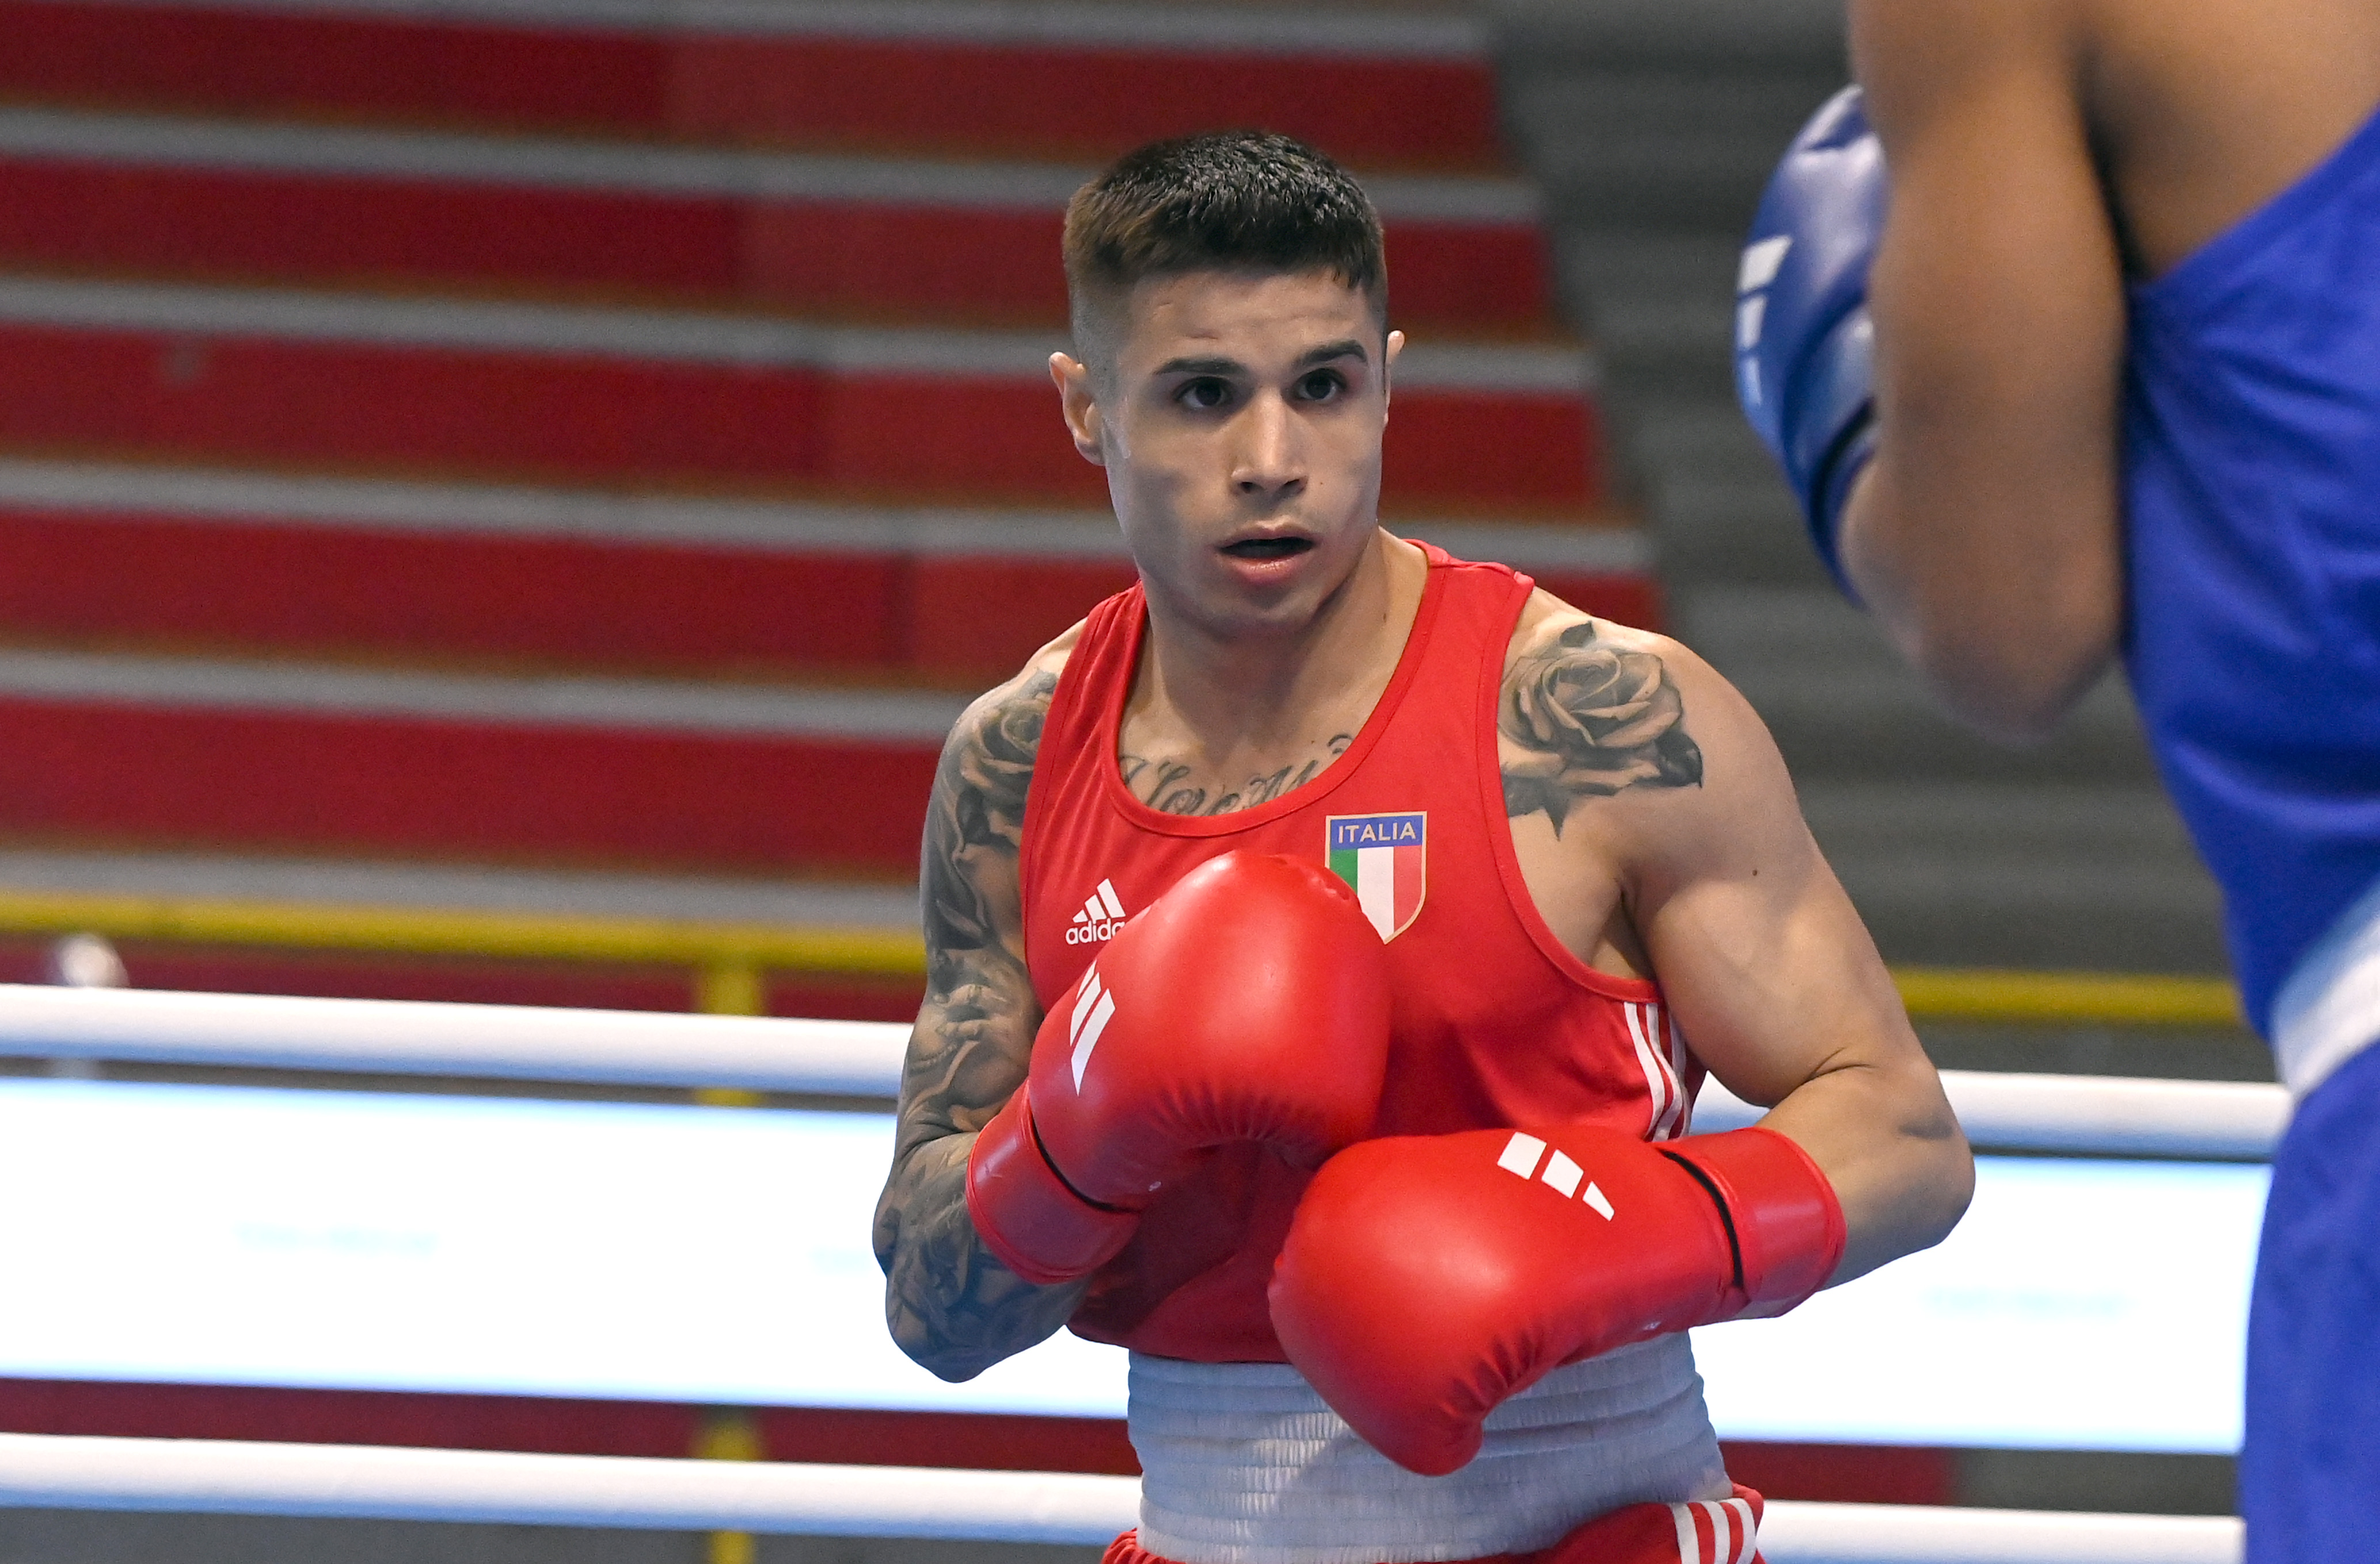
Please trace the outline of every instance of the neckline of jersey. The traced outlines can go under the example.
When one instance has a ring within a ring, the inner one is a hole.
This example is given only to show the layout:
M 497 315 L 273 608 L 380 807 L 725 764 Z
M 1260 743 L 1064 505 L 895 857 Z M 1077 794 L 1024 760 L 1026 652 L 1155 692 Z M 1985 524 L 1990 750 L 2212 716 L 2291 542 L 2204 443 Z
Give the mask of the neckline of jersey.
M 1221 815 L 1201 816 L 1175 815 L 1154 808 L 1131 794 L 1121 774 L 1121 722 L 1146 642 L 1148 624 L 1145 599 L 1131 624 L 1123 676 L 1106 695 L 1099 724 L 1101 788 L 1111 805 L 1139 829 L 1183 837 L 1218 837 L 1253 830 L 1283 818 L 1330 795 L 1353 773 L 1379 741 L 1416 678 L 1442 601 L 1450 556 L 1435 545 L 1413 540 L 1425 553 L 1427 569 L 1424 593 L 1391 676 L 1352 744 L 1312 781 L 1259 806 Z

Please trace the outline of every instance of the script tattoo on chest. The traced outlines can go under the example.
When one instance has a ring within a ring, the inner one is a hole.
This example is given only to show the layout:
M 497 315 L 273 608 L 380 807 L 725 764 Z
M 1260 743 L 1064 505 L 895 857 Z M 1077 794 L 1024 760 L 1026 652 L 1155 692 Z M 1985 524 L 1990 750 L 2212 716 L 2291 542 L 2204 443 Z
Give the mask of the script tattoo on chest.
M 1224 814 L 1266 804 L 1310 782 L 1350 746 L 1354 735 L 1344 732 L 1332 736 L 1324 746 L 1324 753 L 1251 778 L 1236 788 L 1213 787 L 1195 779 L 1195 768 L 1185 762 L 1125 754 L 1121 758 L 1121 773 L 1128 790 L 1148 806 L 1165 813 L 1190 816 Z
M 1614 794 L 1631 787 L 1699 787 L 1703 778 L 1702 753 L 1685 730 L 1682 701 L 1659 656 L 1599 642 L 1592 621 L 1548 628 L 1536 643 L 1512 660 L 1500 688 L 1498 721 L 1499 736 L 1505 742 L 1500 775 L 1508 818 L 1543 811 L 1559 835 L 1570 810 L 1584 799 Z

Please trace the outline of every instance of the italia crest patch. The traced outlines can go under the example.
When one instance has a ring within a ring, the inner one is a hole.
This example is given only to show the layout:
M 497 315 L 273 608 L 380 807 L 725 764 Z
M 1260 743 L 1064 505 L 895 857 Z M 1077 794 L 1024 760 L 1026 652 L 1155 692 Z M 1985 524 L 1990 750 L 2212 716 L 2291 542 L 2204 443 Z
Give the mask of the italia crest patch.
M 1394 939 L 1412 924 L 1423 905 L 1426 891 L 1427 812 L 1327 817 L 1327 867 L 1355 891 L 1361 909 L 1385 942 Z

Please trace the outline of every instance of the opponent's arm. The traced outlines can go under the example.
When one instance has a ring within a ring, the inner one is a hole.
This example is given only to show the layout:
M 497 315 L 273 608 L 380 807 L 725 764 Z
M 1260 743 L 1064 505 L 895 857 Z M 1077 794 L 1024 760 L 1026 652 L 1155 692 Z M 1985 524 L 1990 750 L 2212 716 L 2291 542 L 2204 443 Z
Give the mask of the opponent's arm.
M 1793 1140 L 1824 1174 L 1841 1207 L 1845 1243 L 1828 1286 L 1941 1241 L 1963 1212 L 1972 1192 L 1973 1158 L 1870 937 L 1807 830 L 1783 763 L 1763 723 L 1738 693 L 1702 660 L 1674 641 L 1556 612 L 1536 632 L 1542 642 L 1579 641 L 1572 661 L 1601 654 L 1628 665 L 1642 713 L 1605 745 L 1598 768 L 1572 767 L 1581 782 L 1600 787 L 1610 774 L 1644 777 L 1604 796 L 1574 795 L 1564 838 L 1619 879 L 1629 921 L 1690 1048 L 1720 1082 L 1747 1100 L 1772 1109 L 1761 1124 Z M 1655 766 L 1662 747 L 1695 755 L 1691 780 L 1665 786 Z M 1590 684 L 1544 671 L 1534 675 L 1553 705 Z M 1528 751 L 1506 727 L 1507 777 Z M 1507 679 L 1533 676 L 1524 656 Z M 1633 773 L 1619 769 L 1630 754 L 1645 758 Z
M 1843 509 L 1840 545 L 1847 576 L 1941 698 L 1967 721 L 2007 737 L 2042 734 L 2105 670 L 2121 618 L 2118 423 L 2124 317 L 2121 260 L 2095 163 L 2082 105 L 2089 61 L 2067 0 L 1851 0 L 1852 55 L 1889 174 L 1889 206 L 1868 293 L 1874 321 L 1876 422 L 1874 459 Z
M 1044 650 L 1018 677 L 978 699 L 961 719 L 945 746 L 929 806 L 920 867 L 929 983 L 905 1064 L 892 1169 L 874 1216 L 873 1246 L 887 1277 L 887 1319 L 893 1340 L 908 1355 L 944 1379 L 962 1380 L 1055 1332 L 1076 1307 L 1084 1282 L 1040 1288 L 1015 1277 L 985 1248 L 968 1214 L 965 1192 L 969 1156 L 978 1132 L 1024 1082 L 1039 1012 L 1025 965 L 1018 867 L 1025 804 L 1040 734 L 1070 637 Z

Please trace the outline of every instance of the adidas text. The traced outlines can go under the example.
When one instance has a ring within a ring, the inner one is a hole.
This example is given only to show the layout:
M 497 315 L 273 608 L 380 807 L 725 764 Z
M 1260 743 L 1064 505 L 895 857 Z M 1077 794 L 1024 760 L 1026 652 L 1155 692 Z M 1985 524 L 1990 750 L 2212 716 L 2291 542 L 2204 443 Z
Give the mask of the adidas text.
M 1127 915 L 1111 881 L 1103 879 L 1080 910 L 1074 915 L 1065 936 L 1066 942 L 1072 945 L 1099 944 L 1111 938 L 1124 924 Z

